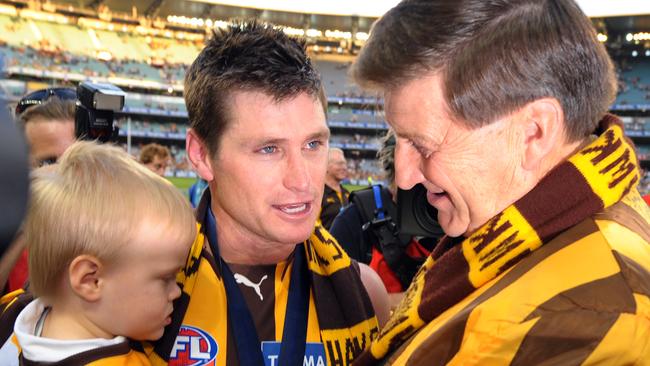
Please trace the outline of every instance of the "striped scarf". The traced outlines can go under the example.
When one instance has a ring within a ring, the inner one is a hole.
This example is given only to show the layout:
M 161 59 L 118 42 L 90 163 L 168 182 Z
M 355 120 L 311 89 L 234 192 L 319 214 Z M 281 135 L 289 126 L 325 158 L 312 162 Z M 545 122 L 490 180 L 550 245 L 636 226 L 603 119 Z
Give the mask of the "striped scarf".
M 621 121 L 613 115 L 608 115 L 599 123 L 597 139 L 564 162 L 554 168 L 533 190 L 498 214 L 460 243 L 456 244 L 448 237 L 444 237 L 423 265 L 411 284 L 403 300 L 370 348 L 355 361 L 355 365 L 374 364 L 393 351 L 419 329 L 470 294 L 508 269 L 565 230 L 577 224 L 584 219 L 616 203 L 636 186 L 640 178 L 633 144 L 625 137 Z

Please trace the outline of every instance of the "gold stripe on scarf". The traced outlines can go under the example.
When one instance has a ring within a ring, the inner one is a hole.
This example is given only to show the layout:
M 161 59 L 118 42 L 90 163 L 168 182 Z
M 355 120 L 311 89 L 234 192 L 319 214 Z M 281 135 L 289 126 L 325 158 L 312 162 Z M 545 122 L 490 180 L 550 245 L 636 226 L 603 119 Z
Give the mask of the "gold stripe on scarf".
M 467 239 L 462 242 L 462 251 L 469 265 L 469 280 L 476 289 L 498 275 L 507 263 L 528 250 L 535 250 L 541 246 L 542 242 L 535 230 L 521 214 L 515 206 L 510 206 L 501 214 L 496 216 L 474 233 Z
M 621 196 L 625 195 L 639 179 L 639 173 L 635 166 L 636 157 L 633 147 L 626 143 L 622 128 L 618 125 L 612 125 L 605 133 L 587 147 L 569 159 L 586 179 L 594 192 L 603 200 L 604 206 L 608 207 L 620 200 Z

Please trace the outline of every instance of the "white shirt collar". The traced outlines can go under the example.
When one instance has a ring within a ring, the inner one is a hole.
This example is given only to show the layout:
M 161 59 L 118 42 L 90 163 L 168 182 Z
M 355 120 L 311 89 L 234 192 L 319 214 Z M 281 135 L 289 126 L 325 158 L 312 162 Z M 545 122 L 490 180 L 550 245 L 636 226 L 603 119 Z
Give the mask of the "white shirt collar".
M 70 340 L 61 340 L 35 336 L 34 333 L 36 324 L 39 318 L 45 309 L 45 305 L 39 299 L 35 299 L 22 310 L 16 320 L 14 327 L 14 332 L 19 344 L 22 349 L 23 356 L 30 361 L 39 362 L 56 362 L 82 352 L 126 342 L 126 338 L 121 336 L 117 336 L 111 339 L 96 338 L 92 339 Z

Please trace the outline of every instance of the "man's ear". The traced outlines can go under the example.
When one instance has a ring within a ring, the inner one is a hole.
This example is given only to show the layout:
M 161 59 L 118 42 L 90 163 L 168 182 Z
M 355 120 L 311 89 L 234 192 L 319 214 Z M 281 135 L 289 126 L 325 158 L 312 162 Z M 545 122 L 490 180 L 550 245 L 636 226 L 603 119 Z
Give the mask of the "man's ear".
M 209 152 L 206 146 L 193 129 L 188 129 L 186 137 L 186 150 L 189 161 L 195 171 L 205 180 L 209 182 L 213 180 L 214 177 L 212 168 L 212 164 Z
M 91 255 L 80 255 L 73 259 L 68 268 L 68 273 L 70 285 L 74 293 L 86 301 L 91 302 L 98 301 L 101 297 L 101 278 L 103 267 L 101 261 L 97 258 Z
M 563 110 L 559 102 L 554 98 L 545 98 L 536 100 L 525 105 L 520 112 L 523 119 L 525 149 L 523 163 L 523 168 L 529 171 L 535 171 L 540 167 L 545 158 L 551 154 L 557 146 L 560 146 L 565 138 L 564 131 L 565 131 Z

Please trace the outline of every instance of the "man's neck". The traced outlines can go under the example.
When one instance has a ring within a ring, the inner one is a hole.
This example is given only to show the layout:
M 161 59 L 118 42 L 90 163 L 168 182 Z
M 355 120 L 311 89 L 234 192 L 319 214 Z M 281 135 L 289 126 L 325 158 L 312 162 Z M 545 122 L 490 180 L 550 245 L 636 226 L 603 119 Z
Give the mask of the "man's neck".
M 330 177 L 326 177 L 325 184 L 331 188 L 332 189 L 338 192 L 341 192 L 341 188 L 340 181 Z
M 254 234 L 247 230 L 243 230 L 240 224 L 234 222 L 231 218 L 226 215 L 220 215 L 213 207 L 217 228 L 217 238 L 219 254 L 222 259 L 228 263 L 251 265 L 262 264 L 275 264 L 285 260 L 289 257 L 295 248 L 296 243 L 289 244 L 271 241 Z M 214 255 L 210 247 L 208 247 L 210 253 Z
M 251 243 L 245 244 L 224 238 L 222 235 L 218 235 L 220 257 L 227 263 L 250 265 L 254 265 L 275 264 L 283 261 L 287 259 L 295 249 L 295 244 L 289 245 L 279 243 L 275 245 L 268 243 L 263 244 Z

